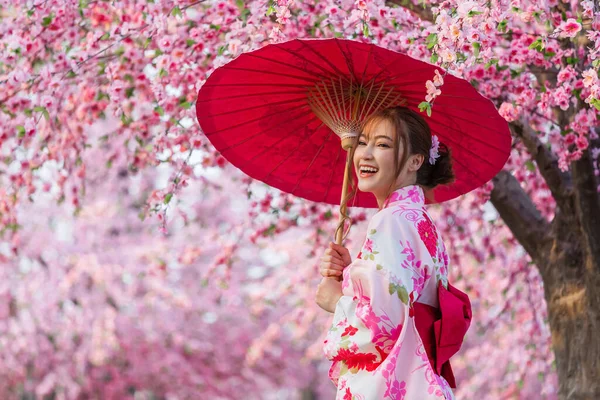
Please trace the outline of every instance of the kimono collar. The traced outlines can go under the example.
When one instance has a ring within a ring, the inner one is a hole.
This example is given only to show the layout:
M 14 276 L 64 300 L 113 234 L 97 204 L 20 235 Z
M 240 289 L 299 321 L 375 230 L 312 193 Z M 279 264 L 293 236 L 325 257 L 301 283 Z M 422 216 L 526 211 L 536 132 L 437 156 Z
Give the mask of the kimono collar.
M 425 202 L 425 197 L 423 189 L 418 185 L 409 185 L 400 188 L 393 192 L 389 196 L 384 203 L 383 209 L 388 207 L 401 205 L 408 206 L 415 206 L 420 207 L 424 206 Z

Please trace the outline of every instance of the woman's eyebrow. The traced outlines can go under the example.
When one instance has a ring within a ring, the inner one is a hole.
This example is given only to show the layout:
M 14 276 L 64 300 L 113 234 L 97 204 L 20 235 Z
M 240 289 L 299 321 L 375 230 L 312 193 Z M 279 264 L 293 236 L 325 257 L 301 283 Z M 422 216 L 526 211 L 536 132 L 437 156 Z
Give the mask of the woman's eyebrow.
M 389 137 L 385 135 L 379 135 L 374 137 L 376 138 L 374 139 L 382 138 L 387 139 L 391 141 L 393 140 Z M 366 138 L 366 136 L 362 133 L 358 136 Z

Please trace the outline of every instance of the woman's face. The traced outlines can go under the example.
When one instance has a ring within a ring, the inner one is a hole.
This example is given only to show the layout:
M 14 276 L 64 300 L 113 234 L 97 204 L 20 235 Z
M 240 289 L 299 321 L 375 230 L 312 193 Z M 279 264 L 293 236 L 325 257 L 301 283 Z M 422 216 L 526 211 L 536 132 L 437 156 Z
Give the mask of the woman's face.
M 394 146 L 393 141 L 395 134 L 394 127 L 390 121 L 383 119 L 374 123 L 368 133 L 368 137 L 361 133 L 353 159 L 356 174 L 358 178 L 358 189 L 363 192 L 368 192 L 372 193 L 377 197 L 378 201 L 386 196 L 392 182 L 401 178 L 402 174 L 396 180 L 395 173 L 396 168 L 394 164 Z M 400 143 L 400 150 L 399 159 L 401 158 L 403 149 Z M 398 186 L 395 184 L 392 190 Z

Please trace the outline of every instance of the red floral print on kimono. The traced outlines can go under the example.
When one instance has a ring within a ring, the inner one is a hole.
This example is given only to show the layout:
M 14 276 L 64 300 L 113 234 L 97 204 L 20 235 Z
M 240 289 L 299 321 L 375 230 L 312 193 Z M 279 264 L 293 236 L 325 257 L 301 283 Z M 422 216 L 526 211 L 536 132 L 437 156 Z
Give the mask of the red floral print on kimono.
M 324 345 L 324 352 L 327 358 L 333 362 L 329 372 L 330 378 L 337 387 L 337 399 L 366 400 L 392 399 L 397 400 L 454 400 L 454 395 L 448 382 L 433 370 L 422 341 L 415 325 L 413 305 L 416 301 L 439 308 L 437 287 L 439 281 L 447 289 L 448 256 L 444 244 L 424 207 L 425 199 L 422 187 L 415 185 L 410 185 L 393 192 L 383 209 L 373 216 L 368 226 L 367 237 L 359 255 L 343 272 L 343 295 L 337 303 L 331 327 L 328 332 Z

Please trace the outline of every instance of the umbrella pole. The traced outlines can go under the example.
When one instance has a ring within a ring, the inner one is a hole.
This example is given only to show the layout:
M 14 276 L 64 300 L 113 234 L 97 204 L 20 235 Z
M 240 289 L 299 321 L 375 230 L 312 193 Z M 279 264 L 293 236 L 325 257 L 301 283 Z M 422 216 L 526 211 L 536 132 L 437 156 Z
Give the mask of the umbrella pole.
M 344 170 L 344 178 L 342 188 L 339 213 L 338 226 L 335 233 L 336 235 L 336 242 L 338 245 L 342 245 L 344 229 L 344 225 L 345 216 L 347 209 L 346 205 L 343 201 L 347 194 L 349 177 L 348 170 L 349 170 L 348 165 L 351 161 L 349 158 L 349 152 L 350 148 L 344 147 L 346 151 L 346 164 Z

